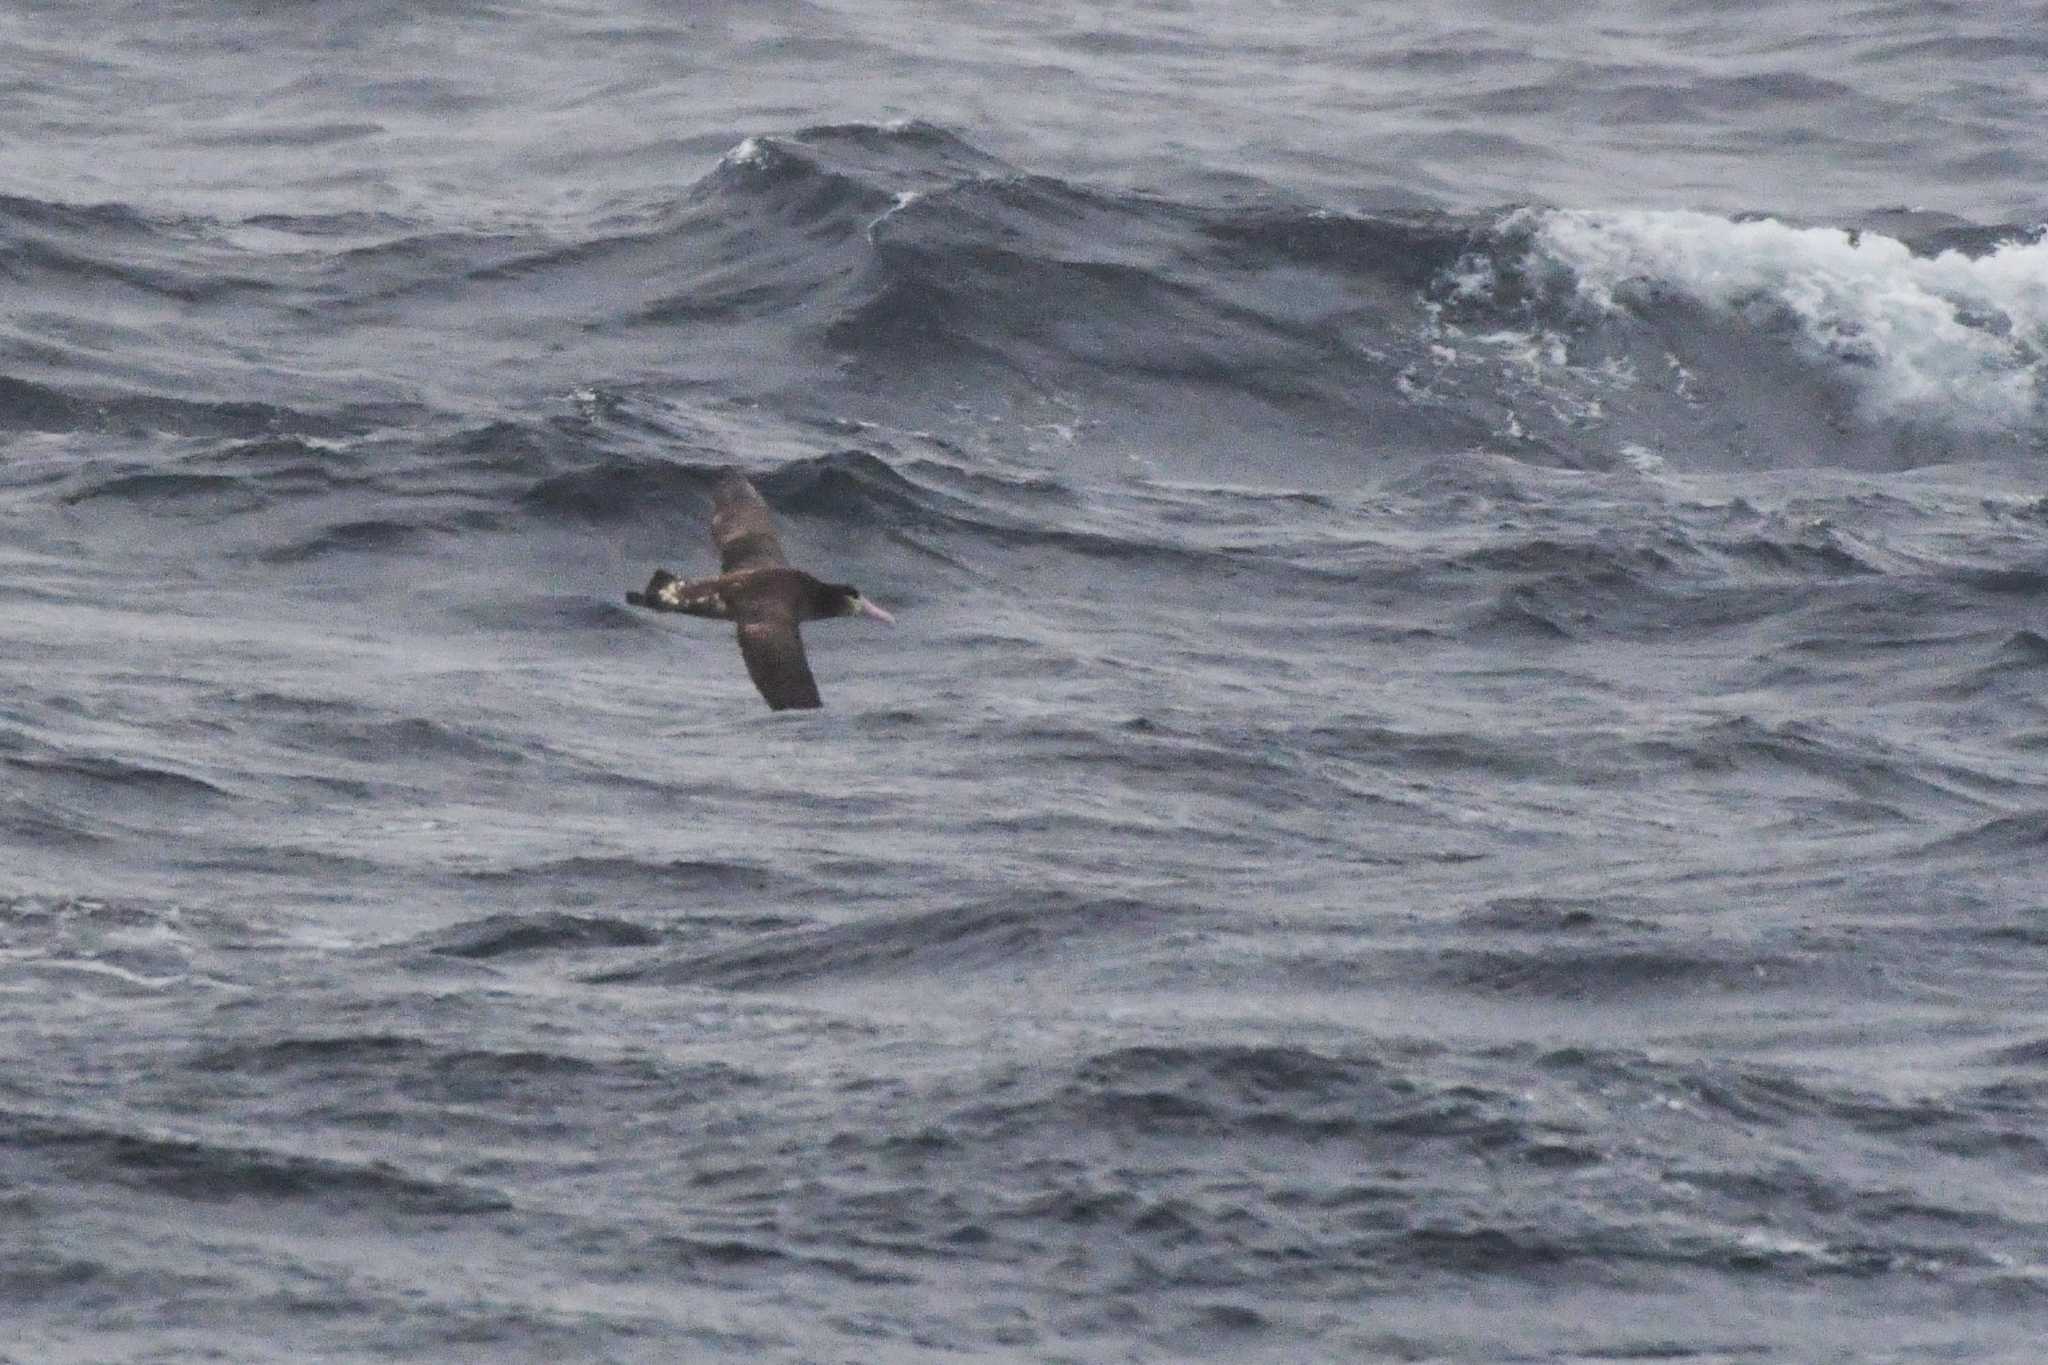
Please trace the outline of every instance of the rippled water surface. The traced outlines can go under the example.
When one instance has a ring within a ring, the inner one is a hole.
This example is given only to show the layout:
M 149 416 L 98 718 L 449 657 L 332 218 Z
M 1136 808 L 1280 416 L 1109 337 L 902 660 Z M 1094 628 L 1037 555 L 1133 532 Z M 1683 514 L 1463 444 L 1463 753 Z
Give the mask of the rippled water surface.
M 0 198 L 0 1201 L 6 1362 L 896 1360 L 2036 1361 L 2048 1307 L 2048 664 L 2041 5 L 1170 5 L 971 11 L 883 4 L 261 6 L 19 6 L 0 18 L 8 163 Z M 625 606 L 654 566 L 708 572 L 710 488 L 730 464 L 754 477 L 796 562 L 854 583 L 898 617 L 808 628 L 824 711 L 768 713 L 724 626 Z

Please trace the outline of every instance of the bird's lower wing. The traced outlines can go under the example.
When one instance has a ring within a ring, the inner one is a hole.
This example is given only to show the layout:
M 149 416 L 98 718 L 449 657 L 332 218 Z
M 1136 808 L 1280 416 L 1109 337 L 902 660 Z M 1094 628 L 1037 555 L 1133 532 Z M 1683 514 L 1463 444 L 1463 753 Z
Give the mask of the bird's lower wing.
M 822 704 L 794 618 L 777 616 L 765 619 L 743 620 L 737 628 L 738 643 L 750 677 L 773 710 L 819 708 Z

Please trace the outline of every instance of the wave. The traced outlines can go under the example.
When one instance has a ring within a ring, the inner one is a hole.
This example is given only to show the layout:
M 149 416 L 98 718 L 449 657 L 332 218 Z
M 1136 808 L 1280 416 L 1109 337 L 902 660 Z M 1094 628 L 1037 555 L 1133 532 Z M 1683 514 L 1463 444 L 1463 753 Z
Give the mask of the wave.
M 660 942 L 659 934 L 641 925 L 607 918 L 552 913 L 539 915 L 503 914 L 458 926 L 435 936 L 429 951 L 446 956 L 473 959 L 489 959 L 516 953 L 647 946 Z
M 284 731 L 289 742 L 299 747 L 371 764 L 412 762 L 433 764 L 449 760 L 487 764 L 517 765 L 529 756 L 520 746 L 494 734 L 419 717 L 399 719 L 350 721 L 314 719 L 292 722 Z
M 14 1148 L 48 1155 L 75 1181 L 113 1184 L 197 1201 L 220 1202 L 239 1198 L 310 1203 L 347 1210 L 421 1217 L 444 1217 L 496 1213 L 512 1206 L 501 1192 L 471 1184 L 415 1175 L 384 1162 L 356 1162 L 166 1136 L 17 1113 L 0 1115 Z
M 1002 559 L 1019 555 L 1037 564 L 1048 551 L 1157 578 L 1175 587 L 1210 578 L 1269 579 L 1302 590 L 1341 592 L 1357 580 L 1354 567 L 1275 553 L 1243 536 L 1244 514 L 1216 515 L 1214 506 L 1238 501 L 1244 494 L 1228 488 L 1106 501 L 1082 498 L 1078 482 L 1054 475 L 1013 479 L 889 447 L 889 459 L 867 448 L 848 447 L 748 471 L 778 514 L 855 540 L 880 537 L 968 582 L 989 581 L 1002 572 Z M 543 523 L 583 522 L 634 535 L 658 531 L 662 555 L 709 553 L 710 490 L 722 470 L 736 463 L 726 453 L 686 450 L 671 458 L 608 453 L 530 485 L 517 496 L 521 511 Z
M 1439 949 L 1423 972 L 1452 989 L 1502 996 L 1581 1002 L 1624 1001 L 1645 998 L 1672 999 L 1695 993 L 1723 994 L 1746 990 L 1781 991 L 1807 982 L 1814 973 L 1804 964 L 1790 957 L 1711 948 L 1689 950 L 1620 944 L 1610 948 L 1562 948 L 1550 944 L 1537 951 Z
M 742 862 L 712 859 L 673 859 L 658 861 L 619 856 L 575 856 L 527 866 L 464 873 L 466 879 L 489 884 L 589 884 L 595 886 L 648 885 L 672 890 L 684 887 L 712 894 L 767 890 L 784 880 L 784 875 L 764 866 Z
M 73 205 L 0 195 L 0 256 L 11 279 L 64 290 L 81 284 L 123 290 L 179 305 L 206 305 L 237 294 L 265 294 L 275 287 L 269 280 L 237 271 L 230 259 L 208 253 L 193 256 L 188 247 L 198 220 L 154 215 L 123 204 Z
M 183 1061 L 184 1070 L 207 1077 L 222 1092 L 305 1094 L 327 1118 L 355 1119 L 381 1131 L 398 1115 L 436 1133 L 451 1120 L 448 1106 L 522 1105 L 538 1093 L 546 1095 L 548 1104 L 641 1108 L 651 1093 L 701 1104 L 772 1084 L 764 1075 L 716 1061 L 678 1061 L 631 1051 L 582 1055 L 549 1049 L 458 1046 L 401 1032 L 339 1035 L 289 1035 L 198 1049 Z M 514 1120 L 501 1130 L 504 1135 L 532 1136 Z
M 1923 855 L 1947 858 L 1966 856 L 1974 865 L 1987 857 L 2003 861 L 2015 858 L 2032 858 L 2048 850 L 2048 809 L 2038 809 L 1997 816 L 1931 842 L 1921 851 Z
M 1052 390 L 1227 389 L 1274 408 L 1363 424 L 1383 446 L 1424 430 L 1438 446 L 1474 441 L 1547 463 L 1613 462 L 1627 443 L 1685 451 L 1679 434 L 1726 399 L 1725 429 L 1749 464 L 1928 463 L 1988 434 L 2035 438 L 2048 337 L 2048 245 L 2033 228 L 1904 222 L 1897 237 L 1875 227 L 1806 227 L 1770 218 L 1655 211 L 1514 208 L 1494 214 L 1371 214 L 1173 202 L 1023 173 L 928 125 L 851 125 L 748 140 L 691 192 L 696 211 L 757 228 L 748 245 L 718 254 L 718 298 L 799 310 L 806 335 L 863 371 L 980 371 Z M 805 259 L 800 301 L 759 287 Z
M 212 800 L 230 798 L 230 791 L 203 778 L 165 767 L 90 754 L 47 753 L 30 755 L 12 754 L 0 756 L 0 762 L 22 773 L 62 786 L 77 786 L 88 790 L 96 788 L 155 801 L 186 799 Z
M 1442 347 L 1409 381 L 1430 398 L 1470 401 L 1476 386 L 1490 384 L 1515 408 L 1524 434 L 1537 442 L 1587 443 L 1638 466 L 1776 468 L 1821 465 L 1892 470 L 1959 460 L 2027 459 L 2043 442 L 2044 345 L 2048 345 L 2048 248 L 2030 228 L 1946 229 L 1903 240 L 1873 230 L 1803 227 L 1778 221 L 1668 212 L 1525 209 L 1507 213 L 1432 291 Z
M 1501 223 L 1498 238 L 1524 252 L 1514 267 L 1528 302 L 1539 310 L 1560 296 L 1597 320 L 1627 316 L 1646 322 L 1685 316 L 1680 310 L 1693 305 L 1722 321 L 1737 322 L 1773 347 L 1847 380 L 1866 418 L 1925 417 L 1972 432 L 2031 428 L 2039 416 L 2048 332 L 2048 242 L 2039 228 L 1995 229 L 1972 242 L 1946 230 L 1915 243 L 1857 228 L 1802 227 L 1770 218 L 1738 219 L 1678 211 L 1525 210 Z M 1459 284 L 1469 295 L 1499 289 L 1499 282 L 1468 275 Z
M 254 554 L 262 563 L 285 566 L 299 565 L 337 555 L 411 553 L 431 541 L 435 535 L 458 529 L 455 523 L 439 519 L 403 520 L 382 517 L 345 520 L 282 544 L 269 545 Z
M 1648 474 L 1667 468 L 1909 467 L 1952 460 L 2027 459 L 2048 437 L 2040 402 L 2048 358 L 2048 241 L 2031 229 L 1882 214 L 1844 227 L 1671 211 L 1509 207 L 1484 213 L 1340 212 L 1272 202 L 1193 202 L 1064 180 L 1011 166 L 944 128 L 918 123 L 830 125 L 747 139 L 673 197 L 571 229 L 443 230 L 382 214 L 166 224 L 134 212 L 0 201 L 0 233 L 137 265 L 177 252 L 180 269 L 235 279 L 269 269 L 279 297 L 246 301 L 310 357 L 391 350 L 390 373 L 368 373 L 327 404 L 210 394 L 243 370 L 175 391 L 146 379 L 168 363 L 155 354 L 113 383 L 73 341 L 43 337 L 51 362 L 0 380 L 0 428 L 143 440 L 145 455 L 77 469 L 60 487 L 72 502 L 160 509 L 172 517 L 261 515 L 279 498 L 382 495 L 258 553 L 281 567 L 354 552 L 410 554 L 438 535 L 499 529 L 514 509 L 542 519 L 627 523 L 702 509 L 708 476 L 765 427 L 783 438 L 769 496 L 800 515 L 872 518 L 905 533 L 964 530 L 982 540 L 1057 538 L 1076 554 L 1172 554 L 1176 542 L 1072 514 L 1075 485 L 1143 456 L 1161 480 L 1316 491 L 1355 484 L 1361 469 L 1428 479 L 1448 455 L 1479 450 L 1531 465 Z M 541 364 L 535 382 L 575 394 L 573 415 L 445 412 L 391 393 L 420 386 L 388 336 L 470 334 L 480 314 L 507 322 L 449 364 L 494 367 L 567 348 L 641 378 L 600 392 Z M 1769 570 L 1858 573 L 1869 565 L 1855 546 L 1727 535 L 1721 554 Z M 1541 603 L 1502 600 L 1496 628 L 1568 639 L 1571 627 Z M 958 471 L 1007 466 L 1045 480 L 976 487 Z M 861 449 L 811 457 L 818 430 L 857 431 Z M 163 436 L 189 443 L 165 460 Z
M 1902 1102 L 1811 1085 L 1785 1071 L 1653 1058 L 1611 1050 L 1504 1048 L 1524 1083 L 1502 1090 L 1444 1070 L 1445 1058 L 1423 1043 L 1366 1051 L 1207 1042 L 1140 1045 L 999 1071 L 948 1109 L 903 1117 L 892 1131 L 848 1131 L 839 1141 L 875 1162 L 922 1173 L 988 1160 L 1004 1171 L 1004 1195 L 952 1208 L 915 1200 L 900 1206 L 914 1236 L 996 1251 L 1097 1228 L 1144 1252 L 1148 1289 L 1256 1290 L 1267 1278 L 1355 1285 L 1380 1276 L 1486 1275 L 1542 1281 L 1621 1275 L 1642 1283 L 1709 1272 L 1741 1280 L 1762 1271 L 1818 1281 L 1915 1275 L 1937 1266 L 1960 1267 L 1976 1282 L 2006 1265 L 1996 1247 L 2024 1242 L 2024 1225 L 1858 1183 L 1801 1154 L 1799 1136 L 1823 1119 L 1907 1160 L 1937 1152 L 1970 1153 L 2011 1134 L 1987 1103 L 1960 1115 L 1941 1103 Z M 1260 1170 L 1337 1169 L 1350 1176 L 1311 1184 L 1246 1182 L 1224 1199 L 1186 1176 L 1189 1147 L 1257 1152 Z M 1760 1235 L 1754 1213 L 1760 1206 L 1795 1211 Z M 1482 1173 L 1519 1170 L 1514 1198 Z M 1302 1260 L 1296 1237 L 1316 1228 L 1314 1265 Z M 1059 1158 L 1030 1161 L 1048 1143 Z M 1703 1146 L 1702 1130 L 1726 1135 Z
M 326 437 L 347 433 L 349 426 L 332 418 L 266 403 L 245 401 L 195 401 L 156 394 L 100 390 L 72 393 L 51 385 L 0 374 L 0 430 L 117 435 L 141 434 L 206 437 L 252 442 L 280 436 Z
M 684 452 L 710 456 L 699 463 L 672 456 L 610 455 L 533 482 L 518 495 L 522 508 L 544 520 L 572 520 L 591 523 L 616 522 L 655 514 L 667 520 L 693 509 L 708 526 L 711 492 L 723 464 L 714 452 Z
M 592 978 L 605 983 L 690 984 L 737 990 L 790 989 L 847 980 L 940 973 L 950 978 L 969 973 L 1020 969 L 1037 960 L 1078 951 L 1085 940 L 1138 935 L 1153 929 L 1173 911 L 1149 902 L 1120 899 L 1095 900 L 1051 892 L 1043 896 L 1004 899 L 855 923 L 766 934 L 740 947 L 614 970 Z

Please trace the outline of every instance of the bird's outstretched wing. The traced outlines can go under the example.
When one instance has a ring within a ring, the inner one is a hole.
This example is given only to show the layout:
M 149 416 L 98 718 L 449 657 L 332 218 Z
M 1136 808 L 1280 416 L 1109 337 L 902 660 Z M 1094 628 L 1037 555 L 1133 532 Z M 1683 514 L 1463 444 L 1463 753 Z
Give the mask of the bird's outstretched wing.
M 714 488 L 714 513 L 711 525 L 713 539 L 720 553 L 722 574 L 744 569 L 784 566 L 788 563 L 776 532 L 770 509 L 746 477 L 736 470 L 727 470 Z
M 793 611 L 754 612 L 740 619 L 737 629 L 738 643 L 749 674 L 772 710 L 817 708 L 823 705 L 809 665 Z

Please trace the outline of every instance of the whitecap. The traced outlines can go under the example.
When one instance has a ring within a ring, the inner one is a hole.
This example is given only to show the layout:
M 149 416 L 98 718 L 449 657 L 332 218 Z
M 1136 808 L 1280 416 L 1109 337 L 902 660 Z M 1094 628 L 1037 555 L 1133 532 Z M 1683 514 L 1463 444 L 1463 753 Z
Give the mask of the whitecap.
M 1532 234 L 1532 254 L 1569 269 L 1578 300 L 1607 312 L 1648 308 L 1659 295 L 1674 295 L 1774 326 L 1788 324 L 1808 357 L 1833 362 L 1848 376 L 1872 415 L 1940 420 L 1964 428 L 2007 428 L 2034 418 L 2048 371 L 2048 241 L 2013 241 L 1977 258 L 1952 249 L 1931 257 L 1916 255 L 1900 240 L 1872 232 L 1797 227 L 1772 219 L 1741 221 L 1698 212 L 1529 210 L 1518 215 Z

